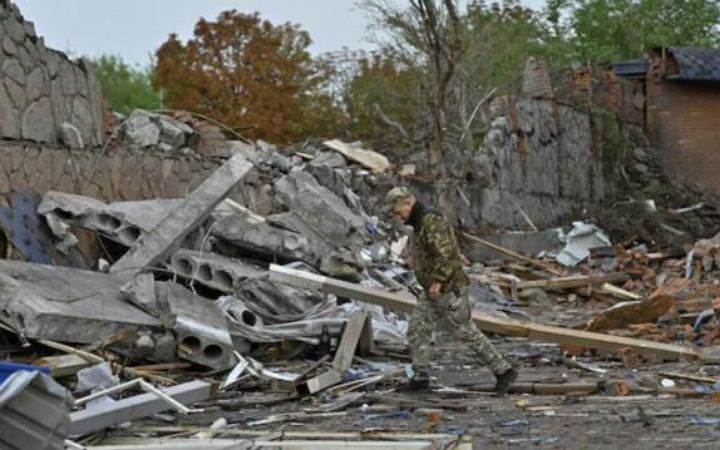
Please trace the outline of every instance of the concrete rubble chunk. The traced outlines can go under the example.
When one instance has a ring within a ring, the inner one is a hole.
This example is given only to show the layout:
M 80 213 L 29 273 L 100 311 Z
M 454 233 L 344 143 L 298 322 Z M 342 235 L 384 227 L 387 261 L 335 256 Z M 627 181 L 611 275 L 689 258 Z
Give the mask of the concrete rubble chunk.
M 183 123 L 170 117 L 164 115 L 152 113 L 145 110 L 135 109 L 126 120 L 124 127 L 124 138 L 127 145 L 133 148 L 144 148 L 158 146 L 166 151 L 177 150 L 186 146 L 192 137 L 196 135 L 195 130 Z
M 319 152 L 310 162 L 310 166 L 323 167 L 328 167 L 333 169 L 341 167 L 346 167 L 347 163 L 346 159 L 338 152 Z
M 309 240 L 301 234 L 271 225 L 265 218 L 253 214 L 247 210 L 247 212 L 225 217 L 217 221 L 212 231 L 214 235 L 222 240 L 224 244 L 229 244 L 241 250 L 237 256 L 244 255 L 266 260 L 280 259 L 284 261 L 307 260 L 312 261 L 314 251 Z M 235 253 L 224 248 L 224 252 Z
M 150 115 L 141 110 L 134 110 L 126 120 L 124 127 L 124 133 L 125 141 L 130 147 L 141 148 L 154 146 L 159 143 L 160 134 L 160 130 L 158 126 L 150 120 Z
M 121 287 L 121 291 L 125 294 L 128 301 L 147 313 L 156 317 L 159 316 L 159 309 L 157 303 L 155 292 L 154 278 L 152 274 L 146 273 L 136 275 L 132 280 Z
M 337 243 L 346 242 L 361 230 L 366 223 L 364 219 L 350 210 L 343 200 L 328 189 L 320 185 L 312 175 L 303 171 L 296 171 L 285 176 L 275 182 L 276 192 L 281 201 L 289 210 L 297 212 L 312 226 L 329 239 Z
M 218 220 L 213 227 L 211 232 L 221 241 L 216 247 L 217 251 L 231 256 L 256 258 L 270 262 L 279 261 L 288 262 L 303 261 L 319 268 L 325 273 L 345 279 L 357 279 L 361 265 L 348 249 L 336 245 L 316 231 L 299 215 L 292 213 L 285 213 L 280 219 L 275 217 L 275 222 L 270 218 L 266 219 L 247 210 Z M 285 225 L 282 224 L 282 218 L 286 219 Z
M 325 146 L 338 152 L 350 160 L 355 162 L 370 170 L 375 174 L 384 172 L 390 168 L 391 164 L 387 158 L 383 155 L 374 151 L 361 148 L 335 139 L 323 142 Z
M 126 276 L 131 277 L 144 269 L 160 263 L 183 243 L 185 238 L 192 232 L 209 216 L 212 211 L 251 170 L 254 166 L 241 155 L 236 155 L 231 158 L 204 181 L 196 190 L 191 193 L 156 226 L 148 233 L 140 238 L 126 254 L 111 267 L 111 272 L 122 273 Z
M 115 277 L 107 274 L 60 267 L 6 260 L 0 260 L 0 314 L 25 336 L 32 339 L 48 339 L 57 341 L 87 344 L 95 343 L 122 330 L 151 330 L 160 328 L 161 323 L 153 317 L 127 303 L 121 291 L 122 281 Z
M 162 283 L 157 283 L 161 296 L 167 301 L 168 312 L 162 319 L 166 326 L 174 330 L 178 343 L 178 356 L 202 365 L 217 369 L 226 369 L 232 367 L 236 361 L 233 354 L 233 342 L 228 329 L 227 321 L 221 311 L 208 299 L 202 298 L 183 286 L 173 283 Z
M 170 259 L 169 269 L 183 277 L 191 279 L 223 292 L 232 293 L 243 282 L 249 278 L 257 277 L 267 273 L 262 268 L 242 261 L 213 253 L 184 249 L 174 252 Z
M 109 205 L 91 197 L 54 191 L 48 191 L 38 208 L 38 212 L 54 223 L 60 221 L 105 233 L 125 245 L 130 246 L 144 233 L 148 232 L 158 224 L 168 213 L 179 205 L 181 201 L 175 199 L 116 202 Z M 55 234 L 62 238 L 62 232 Z

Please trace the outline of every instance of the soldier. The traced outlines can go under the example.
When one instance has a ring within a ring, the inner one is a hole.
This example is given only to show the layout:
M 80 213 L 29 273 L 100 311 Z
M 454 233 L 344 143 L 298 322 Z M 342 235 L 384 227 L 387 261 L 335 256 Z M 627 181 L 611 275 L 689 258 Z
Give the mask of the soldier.
M 397 389 L 404 391 L 428 390 L 430 383 L 429 374 L 431 338 L 439 319 L 446 318 L 452 325 L 455 336 L 476 352 L 483 363 L 491 369 L 496 378 L 495 391 L 500 395 L 504 395 L 517 376 L 517 372 L 499 353 L 487 337 L 479 330 L 471 319 L 471 306 L 468 295 L 469 280 L 463 269 L 463 260 L 452 228 L 441 213 L 427 207 L 420 202 L 404 187 L 395 187 L 386 194 L 385 205 L 393 217 L 412 227 L 414 231 L 412 241 L 413 263 L 416 276 L 424 289 L 424 293 L 418 301 L 411 318 L 408 335 L 411 352 L 414 374 L 408 382 Z

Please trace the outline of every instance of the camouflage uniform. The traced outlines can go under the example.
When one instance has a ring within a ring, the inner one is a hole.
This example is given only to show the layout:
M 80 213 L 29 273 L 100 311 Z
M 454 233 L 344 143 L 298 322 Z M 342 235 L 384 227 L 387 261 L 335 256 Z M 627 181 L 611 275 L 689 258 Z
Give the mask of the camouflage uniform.
M 455 336 L 476 352 L 483 363 L 491 369 L 496 376 L 505 372 L 512 367 L 498 352 L 487 337 L 479 330 L 471 319 L 471 306 L 468 293 L 469 280 L 464 271 L 456 239 L 452 228 L 440 213 L 427 210 L 418 201 L 414 207 L 408 222 L 415 230 L 412 242 L 416 276 L 426 292 L 419 300 L 411 318 L 408 334 L 412 355 L 413 364 L 418 372 L 427 372 L 430 364 L 430 347 L 432 335 L 440 318 L 445 318 L 452 324 Z M 430 298 L 426 293 L 434 280 L 441 283 L 441 295 L 436 298 Z

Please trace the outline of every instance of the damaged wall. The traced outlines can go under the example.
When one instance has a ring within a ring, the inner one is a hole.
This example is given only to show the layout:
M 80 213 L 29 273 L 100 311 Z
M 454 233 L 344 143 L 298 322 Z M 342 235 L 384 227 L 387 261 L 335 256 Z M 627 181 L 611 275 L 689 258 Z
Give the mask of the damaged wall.
M 543 63 L 530 59 L 524 71 L 523 97 L 496 97 L 487 107 L 486 115 L 489 126 L 477 151 L 469 157 L 448 151 L 445 159 L 449 181 L 412 179 L 411 183 L 420 190 L 425 201 L 444 204 L 443 210 L 459 224 L 469 228 L 496 228 L 529 229 L 530 225 L 524 214 L 539 228 L 553 226 L 564 220 L 580 217 L 595 205 L 603 203 L 628 186 L 644 185 L 652 164 L 656 153 L 650 150 L 643 132 L 644 96 L 641 85 L 623 80 L 605 70 L 594 75 L 588 67 L 563 71 L 559 76 L 551 76 Z M 640 164 L 628 157 L 633 155 L 644 155 Z M 619 168 L 633 164 L 624 170 L 631 178 Z
M 29 144 L 5 143 L 0 146 L 0 193 L 12 190 L 32 190 L 42 194 L 50 190 L 88 195 L 104 201 L 133 200 L 160 198 L 180 198 L 196 187 L 220 165 L 216 160 L 189 155 L 174 157 L 163 154 L 115 149 L 109 154 L 102 155 L 86 150 L 77 151 L 55 146 L 40 146 Z
M 494 118 L 481 146 L 470 160 L 451 171 L 452 177 L 448 182 L 427 181 L 413 182 L 423 193 L 422 198 L 427 201 L 439 195 L 445 195 L 452 206 L 450 213 L 458 223 L 470 228 L 485 227 L 528 229 L 528 222 L 523 216 L 523 211 L 537 227 L 552 226 L 576 212 L 605 199 L 613 193 L 613 169 L 616 161 L 608 161 L 598 143 L 598 117 L 580 109 L 545 99 L 500 97 L 493 102 Z
M 62 141 L 76 147 L 101 145 L 104 133 L 103 122 L 102 92 L 100 85 L 85 62 L 72 62 L 64 53 L 46 48 L 42 37 L 36 36 L 33 22 L 25 21 L 16 6 L 7 0 L 0 0 L 0 138 L 52 144 Z

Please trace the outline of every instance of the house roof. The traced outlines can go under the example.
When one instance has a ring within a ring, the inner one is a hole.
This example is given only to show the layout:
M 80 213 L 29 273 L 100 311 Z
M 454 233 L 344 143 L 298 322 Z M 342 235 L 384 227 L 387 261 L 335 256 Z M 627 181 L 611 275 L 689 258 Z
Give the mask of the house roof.
M 643 59 L 635 59 L 637 60 L 615 61 L 611 63 L 611 67 L 615 75 L 626 78 L 636 78 L 638 79 L 646 77 L 648 66 L 647 60 Z
M 671 47 L 670 52 L 677 62 L 679 69 L 678 74 L 668 76 L 669 79 L 703 81 L 720 81 L 720 49 L 716 49 L 689 47 Z

